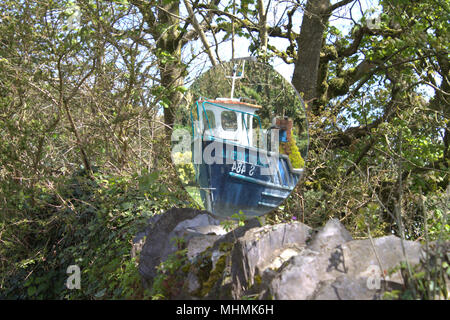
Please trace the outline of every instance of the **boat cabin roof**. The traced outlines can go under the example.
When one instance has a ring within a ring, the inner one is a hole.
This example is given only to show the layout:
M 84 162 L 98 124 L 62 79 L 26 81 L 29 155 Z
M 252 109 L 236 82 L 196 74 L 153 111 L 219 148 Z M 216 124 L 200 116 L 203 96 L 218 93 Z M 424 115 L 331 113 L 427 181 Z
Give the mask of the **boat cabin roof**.
M 232 99 L 226 98 L 224 99 L 218 98 L 214 100 L 207 99 L 209 100 L 202 100 L 198 101 L 200 104 L 204 102 L 207 102 L 222 105 L 232 106 L 238 110 L 240 106 L 258 109 L 262 108 L 262 106 L 245 102 L 243 102 L 237 99 Z

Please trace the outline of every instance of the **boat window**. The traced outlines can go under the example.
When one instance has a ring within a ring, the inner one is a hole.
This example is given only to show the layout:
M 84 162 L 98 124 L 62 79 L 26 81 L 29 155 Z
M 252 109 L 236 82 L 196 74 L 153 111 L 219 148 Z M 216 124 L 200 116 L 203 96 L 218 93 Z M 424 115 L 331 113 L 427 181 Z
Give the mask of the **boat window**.
M 222 128 L 227 131 L 236 131 L 238 126 L 237 123 L 237 116 L 235 112 L 231 111 L 222 111 L 221 116 Z
M 206 117 L 204 112 L 203 114 L 203 124 L 205 129 L 208 129 L 210 127 L 211 129 L 216 127 L 215 121 L 215 117 L 213 111 L 209 110 L 206 110 Z M 209 122 L 209 127 L 208 124 L 208 120 Z

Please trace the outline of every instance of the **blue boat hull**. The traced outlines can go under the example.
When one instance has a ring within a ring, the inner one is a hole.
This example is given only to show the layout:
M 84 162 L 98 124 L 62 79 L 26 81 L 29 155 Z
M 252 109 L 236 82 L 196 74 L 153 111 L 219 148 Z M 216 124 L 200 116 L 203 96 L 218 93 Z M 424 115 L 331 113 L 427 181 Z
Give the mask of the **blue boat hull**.
M 196 165 L 197 181 L 200 187 L 200 193 L 205 208 L 215 215 L 219 216 L 228 217 L 241 210 L 247 216 L 258 216 L 266 213 L 278 207 L 289 195 L 297 183 L 300 177 L 301 170 L 292 170 L 287 156 L 281 156 L 254 148 L 244 147 L 236 145 L 231 142 L 223 141 L 220 148 L 212 149 L 211 155 L 216 161 L 208 165 L 203 153 L 202 163 Z M 213 139 L 208 141 L 202 141 L 202 150 L 215 141 Z M 271 156 L 274 164 L 270 172 L 268 163 Z

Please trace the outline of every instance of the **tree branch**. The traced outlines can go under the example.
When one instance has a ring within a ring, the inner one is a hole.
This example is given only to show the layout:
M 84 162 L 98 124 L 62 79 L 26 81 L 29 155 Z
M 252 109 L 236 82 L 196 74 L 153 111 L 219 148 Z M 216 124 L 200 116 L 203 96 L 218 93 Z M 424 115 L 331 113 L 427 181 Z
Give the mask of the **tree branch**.
M 201 40 L 210 59 L 213 66 L 217 66 L 217 61 L 212 53 L 211 48 L 202 29 L 202 28 L 199 24 L 195 15 L 192 7 L 188 0 L 184 0 L 184 3 L 188 11 L 190 20 L 192 21 L 193 25 L 194 28 L 200 37 Z
M 356 0 L 342 0 L 332 5 L 327 8 L 326 12 L 329 14 L 330 14 L 335 10 L 348 4 L 354 1 L 358 1 Z

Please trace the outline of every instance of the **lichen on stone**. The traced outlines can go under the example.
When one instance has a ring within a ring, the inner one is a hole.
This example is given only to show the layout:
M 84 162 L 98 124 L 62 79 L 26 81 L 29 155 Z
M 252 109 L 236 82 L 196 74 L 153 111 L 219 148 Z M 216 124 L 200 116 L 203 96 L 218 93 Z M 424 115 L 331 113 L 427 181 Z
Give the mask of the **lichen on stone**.
M 258 285 L 260 285 L 262 283 L 262 279 L 260 275 L 258 274 L 257 273 L 254 277 L 254 281 L 252 281 Z
M 222 252 L 227 252 L 231 251 L 231 248 L 232 250 L 234 244 L 229 242 L 223 242 L 219 244 L 219 250 Z
M 212 262 L 211 257 L 212 253 L 209 251 L 204 251 L 198 258 L 195 263 L 192 264 L 194 265 L 197 272 L 197 277 L 198 275 L 200 281 L 203 282 L 207 280 L 207 276 L 208 276 L 212 269 Z
M 222 277 L 223 271 L 225 270 L 226 264 L 227 254 L 224 254 L 217 260 L 215 269 L 210 272 L 209 277 L 206 281 L 202 283 L 202 286 L 200 290 L 200 294 L 203 298 L 204 297 L 209 293 L 214 286 Z

